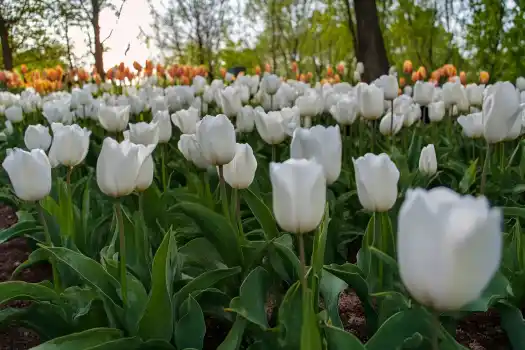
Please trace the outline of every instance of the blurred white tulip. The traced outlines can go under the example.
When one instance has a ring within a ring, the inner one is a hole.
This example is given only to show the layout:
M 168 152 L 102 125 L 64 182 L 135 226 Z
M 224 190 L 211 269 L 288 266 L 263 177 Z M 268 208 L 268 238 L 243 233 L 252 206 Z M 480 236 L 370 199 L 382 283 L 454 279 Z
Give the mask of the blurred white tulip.
M 461 196 L 448 188 L 440 187 L 428 191 L 421 189 L 409 190 L 399 212 L 398 225 L 397 254 L 401 279 L 413 298 L 422 304 L 434 310 L 443 311 L 457 310 L 478 298 L 499 268 L 502 248 L 502 236 L 501 232 L 502 216 L 499 209 L 490 208 L 488 200 L 484 197 Z

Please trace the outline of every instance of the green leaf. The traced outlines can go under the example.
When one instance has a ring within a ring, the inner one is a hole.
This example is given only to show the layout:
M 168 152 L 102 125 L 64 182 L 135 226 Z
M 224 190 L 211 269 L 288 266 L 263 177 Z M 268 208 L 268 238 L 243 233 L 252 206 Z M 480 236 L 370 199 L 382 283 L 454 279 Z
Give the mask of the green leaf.
M 12 300 L 30 300 L 54 302 L 60 305 L 61 301 L 60 296 L 52 289 L 41 284 L 22 282 L 24 281 L 9 281 L 0 283 L 0 305 Z
M 237 274 L 241 272 L 241 267 L 234 267 L 234 268 L 211 270 L 213 271 L 208 271 L 197 277 L 189 282 L 177 292 L 175 293 L 174 304 L 177 309 L 184 300 L 192 293 L 201 290 L 209 288 L 214 285 L 218 282 L 222 280 Z
M 366 350 L 365 346 L 361 343 L 359 339 L 352 334 L 348 332 L 344 331 L 344 329 L 334 327 L 330 325 L 326 325 L 323 327 L 327 340 L 328 346 L 328 350 Z
M 247 325 L 247 321 L 243 317 L 238 315 L 233 325 L 225 339 L 219 346 L 216 350 L 238 350 L 242 342 L 244 331 Z
M 191 203 L 181 203 L 176 206 L 174 210 L 179 210 L 189 217 L 194 220 L 195 224 L 199 226 L 204 237 L 210 241 L 216 248 L 225 263 L 230 267 L 242 265 L 242 253 L 238 243 L 236 231 L 224 216 L 216 213 L 202 205 Z
M 172 299 L 172 277 L 171 262 L 176 253 L 176 245 L 174 235 L 169 231 L 165 236 L 161 244 L 154 257 L 152 273 L 152 288 L 145 311 L 140 321 L 138 333 L 144 340 L 153 339 L 157 339 L 164 340 L 169 342 L 172 337 L 174 322 Z
M 103 344 L 109 341 L 121 338 L 122 334 L 121 330 L 106 328 L 97 328 L 78 333 L 71 334 L 63 337 L 54 339 L 31 349 L 34 350 L 56 350 L 89 349 L 95 346 Z
M 320 284 L 320 292 L 323 297 L 324 302 L 329 318 L 329 323 L 341 328 L 343 327 L 339 314 L 339 297 L 341 292 L 345 290 L 349 286 L 344 281 L 337 277 L 327 271 L 324 271 L 321 277 Z
M 267 293 L 271 283 L 270 276 L 266 270 L 259 266 L 250 272 L 250 273 L 243 282 L 240 288 L 240 295 L 232 300 L 230 304 L 231 309 L 248 320 L 258 325 L 265 330 L 268 328 L 268 324 L 265 305 L 266 305 L 266 301 Z
M 265 234 L 266 240 L 271 240 L 279 236 L 279 232 L 275 222 L 275 220 L 270 210 L 262 200 L 258 197 L 249 189 L 244 189 L 246 190 L 241 191 L 242 197 L 247 204 L 261 226 Z
M 459 188 L 462 193 L 466 194 L 468 193 L 470 188 L 476 181 L 476 175 L 478 158 L 476 160 L 472 162 L 465 172 L 459 184 Z
M 125 338 L 114 340 L 109 341 L 102 344 L 86 348 L 86 350 L 134 350 L 139 349 L 142 343 L 139 337 L 131 337 L 129 338 Z
M 501 317 L 501 326 L 505 331 L 507 336 L 510 341 L 513 350 L 525 350 L 525 323 L 522 312 L 519 309 L 507 302 L 497 304 L 497 306 Z
M 349 287 L 353 288 L 363 305 L 365 311 L 367 328 L 371 334 L 377 329 L 377 314 L 370 299 L 368 285 L 363 276 L 362 271 L 355 265 L 347 263 L 340 265 L 332 264 L 324 267 L 325 270 L 347 283 Z
M 72 269 L 84 280 L 96 289 L 116 305 L 122 305 L 121 301 L 117 291 L 120 290 L 120 283 L 114 278 L 97 262 L 77 252 L 61 247 L 49 247 L 41 246 L 41 248 L 49 252 L 59 261 L 67 265 Z
M 202 349 L 204 345 L 204 338 L 206 331 L 206 326 L 202 309 L 195 299 L 190 295 L 182 305 L 179 313 L 182 315 L 175 327 L 174 333 L 175 343 L 178 349 L 185 349 L 189 348 L 198 349 Z

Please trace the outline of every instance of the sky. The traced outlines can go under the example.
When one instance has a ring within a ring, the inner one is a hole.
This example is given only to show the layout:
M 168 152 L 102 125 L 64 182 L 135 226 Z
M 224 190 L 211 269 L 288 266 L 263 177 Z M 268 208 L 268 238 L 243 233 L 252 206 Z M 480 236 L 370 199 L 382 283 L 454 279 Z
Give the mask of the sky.
M 101 26 L 101 39 L 107 38 L 113 28 L 111 35 L 103 45 L 109 49 L 104 54 L 104 68 L 106 70 L 113 66 L 123 62 L 127 65 L 131 65 L 136 60 L 142 64 L 147 59 L 152 59 L 159 56 L 159 52 L 153 47 L 148 48 L 144 40 L 139 38 L 140 27 L 148 34 L 151 29 L 152 18 L 147 0 L 127 0 L 124 5 L 120 18 L 117 23 L 117 19 L 112 11 L 107 9 L 103 10 L 100 20 Z M 85 42 L 86 38 L 82 30 L 78 28 L 74 28 L 72 36 L 74 47 L 74 53 L 76 57 L 82 57 L 89 49 Z M 93 60 L 92 56 L 89 56 L 84 60 L 91 65 Z M 160 4 L 160 0 L 153 0 L 154 5 Z M 130 44 L 129 52 L 125 55 L 128 44 Z M 121 2 L 115 2 L 119 7 Z

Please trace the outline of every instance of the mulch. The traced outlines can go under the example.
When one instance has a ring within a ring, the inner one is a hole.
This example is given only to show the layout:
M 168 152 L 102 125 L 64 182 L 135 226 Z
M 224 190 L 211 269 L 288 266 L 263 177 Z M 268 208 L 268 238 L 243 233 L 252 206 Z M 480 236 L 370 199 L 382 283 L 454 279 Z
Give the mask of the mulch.
M 475 313 L 461 321 L 457 329 L 456 336 L 457 341 L 472 350 L 504 350 L 511 349 L 507 338 L 500 326 L 500 320 L 497 311 L 490 310 L 486 313 Z M 352 333 L 364 342 L 368 339 L 366 331 L 366 321 L 364 311 L 359 299 L 353 291 L 349 290 L 341 294 L 340 301 L 340 315 L 346 330 Z M 31 250 L 25 238 L 17 238 L 0 245 L 0 282 L 9 280 L 13 271 L 29 256 Z M 25 350 L 40 344 L 39 336 L 32 330 L 14 325 L 9 325 L 0 329 L 0 350 Z M 51 271 L 48 265 L 37 265 L 23 271 L 17 278 L 28 282 L 37 282 L 51 278 Z M 209 329 L 206 336 L 206 344 L 215 343 L 219 344 L 228 332 L 223 325 L 208 319 L 206 322 Z M 0 230 L 16 223 L 17 218 L 13 209 L 0 203 Z M 0 309 L 8 307 L 22 308 L 29 306 L 28 302 L 14 301 L 0 307 Z M 213 349 L 214 347 L 208 345 L 205 349 Z

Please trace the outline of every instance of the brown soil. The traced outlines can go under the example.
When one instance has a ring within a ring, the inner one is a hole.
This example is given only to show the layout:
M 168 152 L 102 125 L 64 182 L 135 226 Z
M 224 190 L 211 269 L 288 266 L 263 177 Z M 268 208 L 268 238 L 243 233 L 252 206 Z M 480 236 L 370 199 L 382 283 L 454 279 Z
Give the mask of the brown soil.
M 25 261 L 30 253 L 30 248 L 24 238 L 17 238 L 0 245 L 0 282 L 9 280 L 13 271 L 23 262 Z M 25 350 L 40 344 L 39 336 L 32 330 L 14 325 L 0 328 L 0 350 Z M 48 266 L 44 265 L 38 265 L 23 271 L 17 278 L 28 282 L 38 282 L 50 278 L 50 270 Z M 0 205 L 0 229 L 6 228 L 16 223 L 17 219 L 14 210 L 6 206 Z M 0 306 L 0 310 L 8 307 L 15 308 L 21 308 L 29 306 L 28 302 L 13 301 L 4 305 Z

